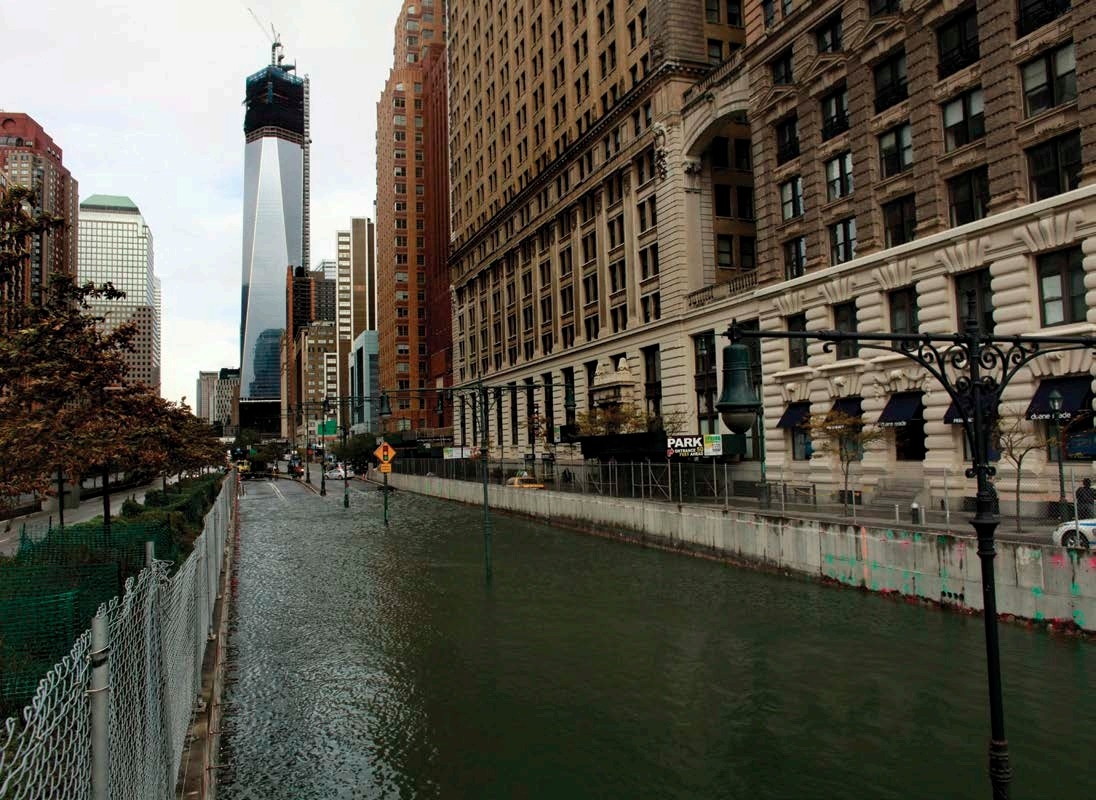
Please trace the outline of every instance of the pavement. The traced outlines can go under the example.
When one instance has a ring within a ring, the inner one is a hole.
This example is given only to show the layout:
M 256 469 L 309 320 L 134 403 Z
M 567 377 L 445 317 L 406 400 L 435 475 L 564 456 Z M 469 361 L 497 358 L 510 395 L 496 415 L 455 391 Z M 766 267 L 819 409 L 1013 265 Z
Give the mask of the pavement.
M 6 520 L 0 523 L 0 556 L 13 556 L 17 551 L 22 529 L 26 527 L 28 531 L 44 531 L 51 525 L 59 525 L 58 511 L 54 509 L 47 511 L 39 511 Z M 66 525 L 89 521 L 97 517 L 101 517 L 103 512 L 103 500 L 100 495 L 82 501 L 76 509 L 64 509 L 64 520 Z M 111 495 L 111 516 L 120 515 L 123 503 L 131 497 L 138 502 L 143 502 L 147 491 L 162 489 L 163 483 L 160 478 L 143 486 L 120 491 Z M 168 485 L 174 483 L 177 478 L 168 478 Z

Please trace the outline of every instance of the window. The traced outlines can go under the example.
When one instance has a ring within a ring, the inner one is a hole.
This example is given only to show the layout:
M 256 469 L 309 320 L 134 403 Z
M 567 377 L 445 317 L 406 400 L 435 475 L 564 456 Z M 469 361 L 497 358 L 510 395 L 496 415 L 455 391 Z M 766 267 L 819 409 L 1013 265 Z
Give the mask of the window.
M 743 27 L 742 4 L 741 0 L 727 0 L 727 24 L 737 27 Z
M 781 198 L 782 218 L 785 221 L 801 216 L 803 212 L 802 182 L 800 176 L 796 176 L 781 185 L 779 189 Z
M 641 302 L 643 317 L 643 321 L 646 323 L 658 320 L 661 316 L 660 301 L 660 292 L 654 292 L 641 298 Z
M 956 15 L 938 29 L 937 36 L 939 57 L 938 74 L 940 78 L 946 77 L 979 60 L 979 38 L 976 8 L 972 8 Z
M 776 138 L 776 146 L 777 163 L 782 164 L 798 156 L 800 151 L 799 146 L 797 117 L 793 115 L 775 124 Z
M 746 186 L 738 186 L 736 190 L 737 210 L 739 219 L 750 220 L 754 220 L 753 195 L 753 191 L 752 187 Z
M 945 138 L 945 148 L 948 152 L 984 137 L 984 110 L 982 89 L 978 87 L 963 94 L 944 104 L 942 110 Z
M 1049 140 L 1027 150 L 1031 200 L 1041 200 L 1077 188 L 1080 182 L 1081 158 L 1080 133 L 1075 131 L 1069 134 Z
M 890 313 L 890 332 L 908 334 L 918 333 L 919 313 L 916 290 L 912 285 L 890 292 L 888 297 Z
M 880 112 L 906 99 L 908 95 L 906 69 L 906 58 L 903 50 L 879 63 L 874 70 L 875 102 L 875 112 Z
M 915 196 L 911 194 L 896 199 L 882 205 L 884 226 L 885 246 L 891 247 L 914 240 L 916 225 L 916 207 Z
M 718 416 L 715 407 L 717 390 L 716 371 L 716 353 L 714 332 L 707 332 L 694 337 L 694 382 L 698 413 L 698 432 L 702 434 L 707 433 L 716 433 Z
M 721 0 L 705 0 L 706 22 L 717 24 L 721 22 Z
M 1019 0 L 1017 28 L 1019 36 L 1024 36 L 1056 19 L 1071 10 L 1070 0 Z
M 840 264 L 855 259 L 856 233 L 855 218 L 849 218 L 840 221 L 829 227 L 831 255 L 831 264 Z
M 657 418 L 661 416 L 661 377 L 660 346 L 656 344 L 642 349 L 644 368 L 644 378 L 646 411 L 649 418 Z
M 845 152 L 826 162 L 825 167 L 827 191 L 827 200 L 831 201 L 849 195 L 853 189 L 853 181 L 851 152 Z
M 912 166 L 912 149 L 911 128 L 909 123 L 903 123 L 878 137 L 882 177 L 887 178 L 899 174 Z
M 733 257 L 732 253 L 733 247 L 733 237 L 730 235 L 720 234 L 716 236 L 717 246 L 717 267 L 721 269 L 729 269 L 733 267 Z
M 792 52 L 789 48 L 771 62 L 771 70 L 773 83 L 776 85 L 788 85 L 793 83 L 793 67 Z
M 949 217 L 952 225 L 961 225 L 986 217 L 989 201 L 988 170 L 985 165 L 969 171 L 948 180 L 949 204 Z
M 1074 44 L 1071 42 L 1061 47 L 1047 52 L 1022 66 L 1021 72 L 1025 103 L 1025 114 L 1029 117 L 1056 106 L 1076 100 L 1077 96 L 1076 71 Z
M 809 448 L 811 444 L 811 439 L 809 429 L 805 425 L 802 425 L 791 428 L 792 450 L 792 460 L 801 461 L 809 460 Z
M 854 300 L 833 305 L 834 325 L 836 330 L 845 333 L 855 333 L 857 329 L 856 307 Z M 859 350 L 858 341 L 854 340 L 836 342 L 836 355 L 838 359 L 845 359 L 857 357 Z
M 822 140 L 826 141 L 849 129 L 848 108 L 848 94 L 846 86 L 841 86 L 824 96 L 821 101 L 822 121 Z
M 1084 273 L 1080 246 L 1041 255 L 1037 259 L 1040 301 L 1043 325 L 1047 327 L 1056 325 L 1085 322 L 1087 310 L 1085 300 Z
M 733 156 L 734 160 L 733 165 L 736 170 L 749 170 L 751 167 L 751 143 L 749 139 L 735 139 L 733 145 Z
M 982 333 L 994 333 L 993 304 L 990 273 L 988 267 L 957 275 L 955 279 L 957 314 L 957 328 L 960 332 L 965 329 L 966 321 L 970 312 L 969 301 L 974 300 L 974 312 Z
M 807 339 L 788 339 L 788 347 L 789 367 L 802 367 L 807 365 Z M 806 332 L 806 313 L 799 313 L 786 317 L 786 328 L 788 332 Z
M 717 65 L 723 60 L 723 44 L 721 40 L 717 39 L 707 39 L 707 57 L 709 65 Z
M 888 14 L 895 14 L 900 12 L 900 4 L 899 0 L 869 0 L 868 6 L 869 8 L 869 15 L 873 17 Z
M 756 268 L 756 241 L 754 237 L 744 236 L 739 236 L 739 262 L 741 269 L 747 270 Z
M 815 30 L 817 51 L 823 53 L 840 52 L 842 48 L 842 25 L 840 13 L 829 18 Z
M 800 277 L 805 274 L 806 252 L 805 237 L 798 237 L 784 242 L 785 279 L 789 280 Z
M 732 217 L 731 198 L 731 187 L 727 185 L 715 184 L 713 188 L 714 200 L 714 212 L 716 217 Z

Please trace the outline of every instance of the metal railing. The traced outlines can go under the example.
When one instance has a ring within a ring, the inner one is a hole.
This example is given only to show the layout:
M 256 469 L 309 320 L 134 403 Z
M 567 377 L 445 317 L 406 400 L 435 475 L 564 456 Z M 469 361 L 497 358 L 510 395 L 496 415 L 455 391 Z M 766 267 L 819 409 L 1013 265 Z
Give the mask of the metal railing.
M 92 629 L 81 634 L 68 655 L 41 680 L 33 700 L 19 717 L 8 718 L 0 729 L 0 796 L 6 800 L 131 798 L 171 800 L 174 796 L 184 743 L 201 688 L 203 659 L 221 578 L 224 551 L 236 512 L 236 473 L 229 474 L 188 559 L 171 575 L 169 562 L 151 560 L 150 566 L 126 581 L 123 595 L 103 604 L 92 622 Z
M 541 459 L 533 466 L 513 460 L 490 460 L 488 470 L 491 485 L 504 485 L 509 478 L 526 473 L 551 490 L 622 498 L 679 503 L 715 504 L 776 512 L 841 517 L 861 522 L 875 521 L 928 526 L 964 535 L 970 534 L 969 519 L 974 510 L 975 482 L 960 469 L 944 474 L 941 487 L 931 490 L 898 482 L 865 488 L 857 478 L 851 479 L 847 491 L 841 486 L 820 487 L 808 481 L 786 478 L 770 469 L 767 482 L 746 475 L 740 465 L 696 462 L 546 463 Z M 1039 535 L 1049 544 L 1051 531 L 1064 520 L 1094 515 L 1077 504 L 1077 490 L 1090 472 L 1067 467 L 1061 492 L 1066 501 L 1060 505 L 1057 481 L 1024 482 L 1017 496 L 1014 483 L 1007 479 L 997 480 L 1000 537 L 1015 533 Z M 417 459 L 402 457 L 393 464 L 393 472 L 478 482 L 483 479 L 479 459 Z

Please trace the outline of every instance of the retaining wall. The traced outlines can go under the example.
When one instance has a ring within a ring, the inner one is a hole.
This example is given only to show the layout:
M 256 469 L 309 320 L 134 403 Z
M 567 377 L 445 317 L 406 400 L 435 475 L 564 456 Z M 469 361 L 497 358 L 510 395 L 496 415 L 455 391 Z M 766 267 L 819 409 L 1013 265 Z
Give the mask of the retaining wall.
M 544 490 L 525 490 L 493 485 L 488 488 L 491 507 L 546 521 L 644 541 L 663 546 L 709 553 L 726 558 L 835 581 L 849 586 L 917 598 L 968 611 L 983 610 L 980 564 L 976 539 L 896 527 L 873 527 L 830 520 L 804 519 L 739 509 L 617 499 Z M 1096 552 L 998 541 L 995 568 L 997 609 L 1000 615 L 1070 626 L 1096 633 Z M 397 488 L 473 505 L 482 504 L 482 484 L 391 473 L 390 484 Z

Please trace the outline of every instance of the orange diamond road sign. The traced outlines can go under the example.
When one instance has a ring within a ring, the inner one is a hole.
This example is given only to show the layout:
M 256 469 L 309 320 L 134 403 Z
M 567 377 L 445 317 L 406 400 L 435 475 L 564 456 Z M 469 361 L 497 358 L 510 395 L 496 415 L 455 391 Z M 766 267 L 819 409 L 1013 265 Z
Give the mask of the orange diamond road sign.
M 374 456 L 381 462 L 382 466 L 388 464 L 393 461 L 396 455 L 396 450 L 383 440 L 374 452 Z
M 389 462 L 385 462 L 380 465 L 379 470 L 382 473 L 391 473 L 392 469 L 392 464 Z

